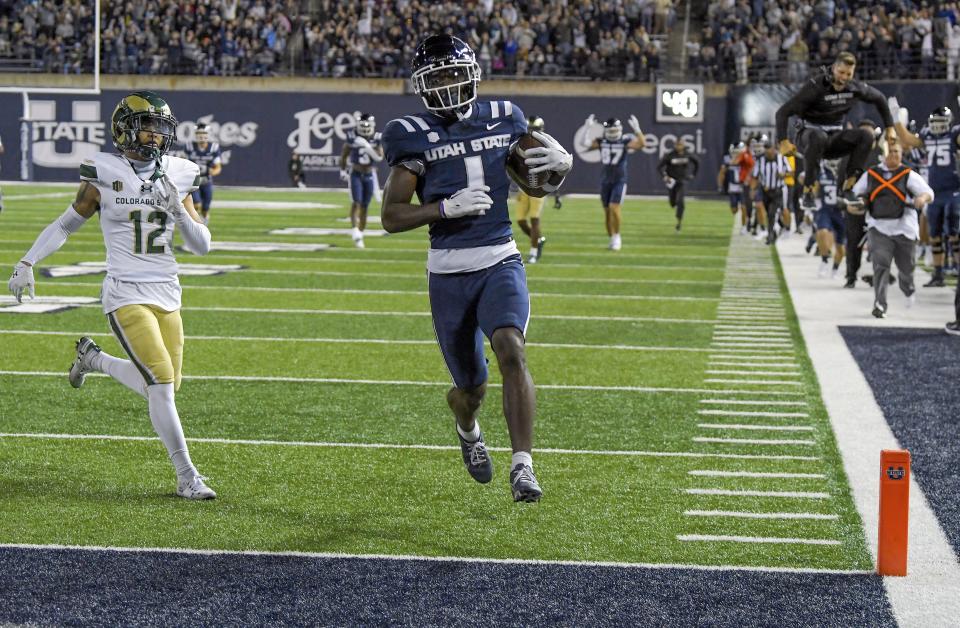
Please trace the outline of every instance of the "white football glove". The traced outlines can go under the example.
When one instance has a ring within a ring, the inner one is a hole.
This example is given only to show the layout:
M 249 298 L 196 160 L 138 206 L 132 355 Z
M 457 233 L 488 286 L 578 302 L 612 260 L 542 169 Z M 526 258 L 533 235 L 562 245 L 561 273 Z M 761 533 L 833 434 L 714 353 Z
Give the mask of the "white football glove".
M 349 180 L 350 176 L 349 170 L 345 169 L 341 169 L 339 173 L 339 177 L 341 181 L 345 181 Z
M 355 147 L 359 149 L 371 148 L 369 141 L 365 138 L 358 136 L 353 139 L 353 142 Z
M 586 120 L 586 125 L 591 126 L 589 125 L 593 125 L 597 123 L 596 118 L 594 114 L 590 114 L 588 118 Z
M 672 189 L 676 183 L 676 180 L 673 178 L 668 176 L 664 176 L 663 180 L 665 184 L 668 189 Z
M 900 107 L 897 98 L 892 96 L 887 98 L 888 107 L 892 118 L 896 123 L 899 119 L 900 115 Z
M 572 155 L 565 150 L 552 136 L 540 131 L 534 131 L 531 135 L 545 145 L 525 150 L 527 156 L 523 162 L 530 168 L 529 173 L 534 174 L 546 171 L 550 171 L 565 175 L 572 168 Z
M 638 120 L 635 115 L 631 115 L 628 119 L 628 123 L 632 131 L 638 136 L 642 134 L 641 128 Z
M 461 189 L 449 198 L 442 200 L 440 204 L 440 213 L 442 218 L 451 219 L 471 215 L 483 215 L 492 205 L 492 200 L 488 194 L 490 190 L 489 186 L 481 185 Z
M 20 260 L 15 266 L 7 287 L 15 297 L 18 303 L 22 302 L 22 296 L 26 290 L 31 298 L 35 298 L 35 284 L 32 266 Z
M 169 214 L 176 219 L 183 215 L 186 211 L 182 201 L 180 192 L 175 184 L 167 174 L 157 180 L 156 187 L 157 194 L 161 202 L 161 207 Z

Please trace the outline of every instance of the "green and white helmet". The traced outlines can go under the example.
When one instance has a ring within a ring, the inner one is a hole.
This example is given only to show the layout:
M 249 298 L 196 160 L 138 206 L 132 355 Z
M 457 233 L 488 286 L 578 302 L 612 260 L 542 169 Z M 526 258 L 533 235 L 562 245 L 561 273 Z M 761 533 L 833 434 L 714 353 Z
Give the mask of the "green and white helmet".
M 126 96 L 118 103 L 111 117 L 111 132 L 114 145 L 122 152 L 131 151 L 146 160 L 158 159 L 169 150 L 176 138 L 177 119 L 173 116 L 172 111 L 167 102 L 154 92 L 148 91 L 137 91 Z M 158 143 L 141 144 L 139 134 L 143 130 L 163 137 Z

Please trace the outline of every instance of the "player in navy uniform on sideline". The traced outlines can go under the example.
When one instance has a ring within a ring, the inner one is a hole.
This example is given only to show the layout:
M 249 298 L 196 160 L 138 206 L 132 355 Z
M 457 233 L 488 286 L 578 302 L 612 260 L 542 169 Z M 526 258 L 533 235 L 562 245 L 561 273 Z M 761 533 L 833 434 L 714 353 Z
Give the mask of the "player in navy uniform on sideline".
M 210 142 L 208 125 L 203 122 L 198 122 L 194 132 L 194 141 L 185 143 L 184 150 L 186 159 L 195 162 L 200 168 L 200 182 L 199 187 L 192 195 L 194 204 L 199 206 L 201 216 L 205 225 L 209 223 L 209 213 L 213 195 L 213 177 L 219 175 L 222 169 L 221 150 L 218 142 Z
M 834 278 L 839 277 L 839 266 L 844 257 L 845 231 L 844 211 L 839 202 L 840 172 L 839 160 L 822 160 L 817 188 L 820 204 L 815 221 L 816 239 L 821 260 L 818 277 L 826 277 L 828 273 Z M 830 252 L 834 254 L 831 272 Z
M 454 414 L 465 467 L 474 479 L 484 484 L 492 478 L 492 465 L 476 417 L 486 390 L 487 372 L 483 340 L 486 334 L 497 358 L 503 382 L 503 406 L 513 451 L 510 480 L 514 501 L 538 501 L 542 492 L 533 470 L 532 449 L 535 396 L 534 385 L 526 364 L 525 335 L 530 309 L 523 262 L 513 236 L 507 202 L 511 177 L 528 193 L 542 195 L 556 190 L 572 166 L 572 156 L 550 136 L 536 131 L 533 135 L 543 146 L 526 149 L 525 163 L 531 173 L 551 172 L 547 186 L 528 189 L 521 177 L 507 173 L 507 160 L 518 139 L 528 131 L 523 111 L 509 101 L 476 101 L 481 69 L 472 50 L 461 39 L 448 35 L 432 35 L 416 48 L 411 69 L 412 90 L 421 97 L 428 113 L 400 117 L 387 124 L 382 137 L 390 171 L 383 195 L 382 226 L 389 232 L 401 232 L 429 224 L 430 246 L 427 263 L 430 302 L 436 337 L 454 383 L 446 398 Z M 420 204 L 410 203 L 416 193 Z
M 609 250 L 620 250 L 622 246 L 620 231 L 621 219 L 621 206 L 626 193 L 627 179 L 627 153 L 643 148 L 645 139 L 636 116 L 631 115 L 628 121 L 634 134 L 624 134 L 620 120 L 612 117 L 603 123 L 603 136 L 592 141 L 586 148 L 590 150 L 600 150 L 601 162 L 603 166 L 603 175 L 601 185 L 601 200 L 605 213 L 607 234 L 610 238 Z M 592 113 L 586 120 L 587 127 L 595 124 L 596 119 Z
M 935 109 L 929 116 L 927 123 L 917 134 L 910 133 L 901 120 L 897 119 L 895 127 L 906 148 L 922 148 L 927 154 L 928 185 L 934 190 L 934 199 L 926 208 L 926 212 L 934 269 L 933 277 L 924 287 L 942 287 L 946 285 L 944 279 L 944 238 L 948 238 L 955 254 L 960 243 L 960 177 L 957 172 L 957 151 L 960 147 L 960 125 L 953 125 L 953 116 L 950 109 L 946 106 Z M 890 98 L 891 113 L 896 113 L 895 118 L 900 118 L 900 108 L 895 99 Z
M 375 119 L 372 114 L 362 113 L 357 117 L 356 128 L 347 132 L 347 140 L 342 150 L 340 164 L 341 169 L 340 174 L 342 180 L 348 180 L 351 194 L 351 212 L 352 238 L 356 248 L 364 248 L 363 232 L 366 226 L 368 208 L 376 187 L 374 165 L 383 160 L 384 155 L 381 136 L 376 130 Z

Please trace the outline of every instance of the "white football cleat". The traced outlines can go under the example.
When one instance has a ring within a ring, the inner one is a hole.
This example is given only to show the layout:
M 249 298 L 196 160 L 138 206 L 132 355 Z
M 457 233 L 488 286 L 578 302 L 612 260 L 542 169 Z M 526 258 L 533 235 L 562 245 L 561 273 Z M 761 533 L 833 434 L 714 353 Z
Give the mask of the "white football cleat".
M 76 357 L 69 370 L 68 375 L 68 379 L 72 387 L 79 388 L 83 385 L 86 374 L 95 371 L 91 364 L 94 357 L 98 355 L 101 351 L 100 347 L 92 340 L 85 336 L 79 339 L 76 343 Z
M 906 297 L 905 308 L 909 309 L 913 308 L 916 303 L 916 294 L 915 292 Z
M 198 474 L 192 474 L 178 478 L 177 495 L 187 499 L 198 500 L 215 499 L 217 494 L 204 483 L 207 478 Z
M 836 279 L 840 277 L 841 276 L 839 266 L 835 267 L 833 267 L 831 271 L 831 279 Z
M 821 261 L 818 271 L 817 276 L 819 278 L 823 278 L 827 276 L 830 270 L 831 265 L 829 261 Z

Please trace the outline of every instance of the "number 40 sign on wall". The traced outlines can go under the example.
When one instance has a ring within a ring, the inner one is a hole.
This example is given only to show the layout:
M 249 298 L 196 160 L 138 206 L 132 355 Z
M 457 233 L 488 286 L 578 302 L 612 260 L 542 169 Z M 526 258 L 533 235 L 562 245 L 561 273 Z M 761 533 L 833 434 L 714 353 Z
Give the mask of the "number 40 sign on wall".
M 656 112 L 656 122 L 703 122 L 703 105 L 704 101 L 703 84 L 658 84 L 656 94 L 657 105 Z

